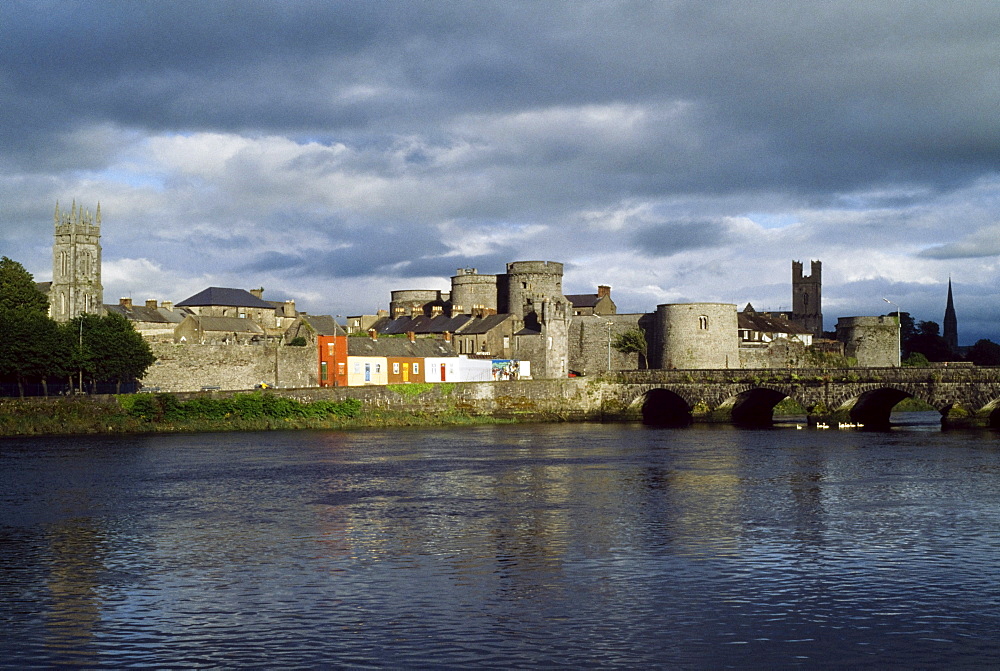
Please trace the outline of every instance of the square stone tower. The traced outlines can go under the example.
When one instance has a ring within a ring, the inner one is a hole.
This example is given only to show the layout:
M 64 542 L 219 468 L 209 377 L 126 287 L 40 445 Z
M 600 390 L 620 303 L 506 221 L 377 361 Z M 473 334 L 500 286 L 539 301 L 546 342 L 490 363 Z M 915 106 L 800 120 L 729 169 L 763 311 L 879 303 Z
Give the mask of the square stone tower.
M 62 322 L 68 321 L 84 313 L 103 314 L 103 288 L 101 282 L 101 253 L 100 236 L 101 212 L 99 203 L 95 214 L 85 211 L 82 206 L 78 209 L 74 201 L 70 213 L 61 211 L 57 202 L 54 215 L 55 233 L 53 249 L 53 277 L 49 295 L 50 315 L 55 321 Z
M 792 261 L 792 310 L 791 321 L 797 325 L 809 331 L 816 338 L 823 338 L 823 323 L 821 289 L 821 262 L 814 259 L 811 263 L 811 275 L 803 277 L 803 264 L 798 261 Z

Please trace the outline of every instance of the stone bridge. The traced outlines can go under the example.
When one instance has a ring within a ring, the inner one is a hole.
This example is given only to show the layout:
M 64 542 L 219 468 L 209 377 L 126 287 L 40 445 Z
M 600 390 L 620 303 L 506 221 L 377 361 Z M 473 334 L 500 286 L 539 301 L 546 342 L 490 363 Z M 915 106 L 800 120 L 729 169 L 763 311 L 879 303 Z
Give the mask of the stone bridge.
M 910 368 L 706 370 L 666 370 L 626 371 L 602 375 L 602 414 L 606 419 L 642 417 L 646 422 L 679 425 L 694 421 L 731 422 L 746 425 L 765 425 L 771 423 L 775 406 L 785 398 L 793 399 L 806 410 L 809 423 L 828 422 L 851 422 L 875 428 L 888 426 L 891 409 L 901 400 L 911 397 L 927 403 L 941 413 L 943 426 L 1000 426 L 1000 369 L 954 364 L 948 367 Z

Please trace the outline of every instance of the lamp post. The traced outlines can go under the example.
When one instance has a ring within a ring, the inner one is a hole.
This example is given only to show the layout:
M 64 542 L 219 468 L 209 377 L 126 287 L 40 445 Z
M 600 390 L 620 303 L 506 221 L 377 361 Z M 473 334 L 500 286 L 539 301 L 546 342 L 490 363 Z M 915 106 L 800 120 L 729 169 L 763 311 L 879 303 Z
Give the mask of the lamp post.
M 612 320 L 607 322 L 608 332 L 608 364 L 607 369 L 610 373 L 611 369 L 611 333 L 613 324 Z
M 897 367 L 901 367 L 901 311 L 899 306 L 885 298 L 883 298 L 884 301 L 896 308 L 897 324 Z

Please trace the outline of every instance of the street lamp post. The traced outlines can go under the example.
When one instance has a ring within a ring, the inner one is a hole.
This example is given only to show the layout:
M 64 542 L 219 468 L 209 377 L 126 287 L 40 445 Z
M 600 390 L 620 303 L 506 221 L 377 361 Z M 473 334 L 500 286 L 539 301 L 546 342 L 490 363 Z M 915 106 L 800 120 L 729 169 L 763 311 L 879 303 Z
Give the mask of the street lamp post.
M 608 364 L 607 369 L 610 373 L 611 369 L 611 333 L 613 324 L 612 320 L 607 322 L 608 332 Z
M 897 367 L 901 367 L 901 312 L 900 307 L 886 298 L 882 298 L 885 302 L 895 307 L 896 307 L 897 325 Z

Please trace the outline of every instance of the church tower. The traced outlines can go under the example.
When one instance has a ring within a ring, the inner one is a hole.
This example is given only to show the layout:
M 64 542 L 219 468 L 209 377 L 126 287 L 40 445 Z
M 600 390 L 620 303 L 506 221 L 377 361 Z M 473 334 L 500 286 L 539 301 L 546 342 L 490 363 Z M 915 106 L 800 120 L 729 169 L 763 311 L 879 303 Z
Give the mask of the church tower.
M 958 345 L 957 322 L 957 316 L 954 306 L 951 280 L 949 276 L 946 310 L 943 323 L 943 338 L 953 353 L 957 352 Z
M 823 324 L 821 290 L 821 262 L 814 259 L 811 263 L 811 275 L 803 277 L 803 264 L 798 261 L 792 261 L 792 310 L 791 321 L 812 333 L 815 338 L 823 338 Z
M 101 214 L 99 203 L 94 215 L 74 203 L 70 212 L 61 211 L 57 202 L 54 215 L 55 233 L 53 249 L 53 277 L 49 295 L 50 315 L 55 321 L 64 322 L 85 313 L 103 314 L 103 288 L 101 282 L 101 253 L 100 236 Z

